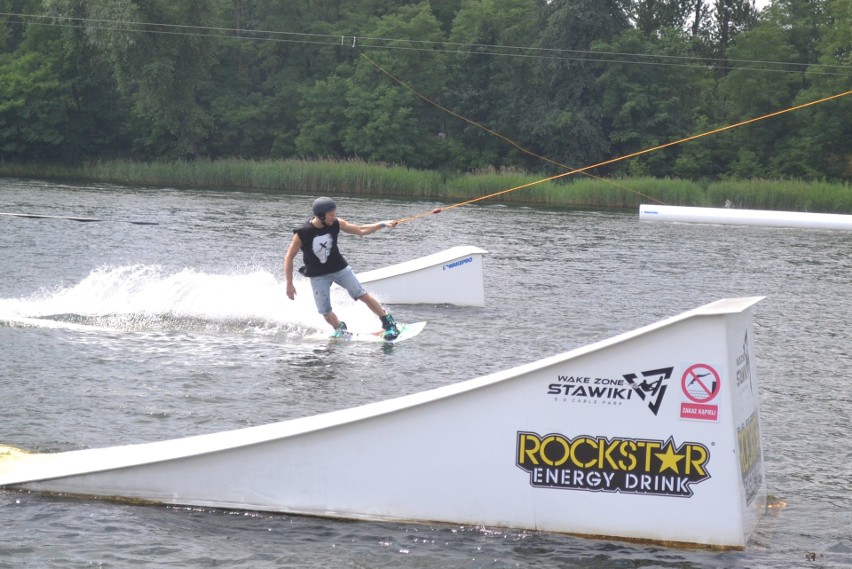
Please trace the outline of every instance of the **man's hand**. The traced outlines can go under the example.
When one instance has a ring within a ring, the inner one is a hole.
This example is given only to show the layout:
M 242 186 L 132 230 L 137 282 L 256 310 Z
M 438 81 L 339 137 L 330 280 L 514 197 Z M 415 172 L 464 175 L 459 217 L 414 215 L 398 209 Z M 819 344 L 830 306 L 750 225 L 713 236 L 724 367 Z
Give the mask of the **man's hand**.
M 291 300 L 295 300 L 296 290 L 292 282 L 288 282 L 287 285 L 287 289 L 286 293 L 289 299 Z

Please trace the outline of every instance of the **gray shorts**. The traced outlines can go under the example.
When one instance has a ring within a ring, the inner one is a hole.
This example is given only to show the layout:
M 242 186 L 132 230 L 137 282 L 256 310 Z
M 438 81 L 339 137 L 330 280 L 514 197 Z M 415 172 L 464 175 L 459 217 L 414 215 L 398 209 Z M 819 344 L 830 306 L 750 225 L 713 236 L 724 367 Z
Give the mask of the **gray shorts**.
M 331 285 L 335 283 L 347 290 L 350 295 L 353 299 L 358 299 L 368 292 L 358 280 L 351 267 L 347 267 L 339 271 L 326 275 L 314 277 L 310 277 L 311 284 L 317 309 L 320 314 L 326 314 L 332 311 L 330 296 Z

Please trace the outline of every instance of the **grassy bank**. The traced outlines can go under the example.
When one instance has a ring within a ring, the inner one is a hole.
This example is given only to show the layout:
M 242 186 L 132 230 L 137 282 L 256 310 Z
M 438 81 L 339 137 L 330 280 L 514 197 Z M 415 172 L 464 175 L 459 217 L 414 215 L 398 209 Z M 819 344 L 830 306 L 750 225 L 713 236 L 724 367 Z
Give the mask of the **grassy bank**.
M 0 176 L 92 181 L 130 185 L 275 191 L 316 195 L 393 197 L 441 201 L 450 204 L 496 194 L 480 203 L 496 202 L 567 207 L 622 208 L 633 209 L 644 203 L 690 206 L 721 207 L 727 205 L 744 208 L 852 214 L 852 192 L 848 183 L 751 180 L 739 180 L 698 183 L 685 180 L 642 178 L 599 179 L 580 174 L 540 183 L 540 177 L 520 172 L 489 172 L 473 174 L 454 174 L 364 163 L 360 161 L 313 161 L 297 160 L 257 161 L 229 159 L 216 161 L 138 163 L 129 161 L 113 161 L 75 167 L 0 164 Z

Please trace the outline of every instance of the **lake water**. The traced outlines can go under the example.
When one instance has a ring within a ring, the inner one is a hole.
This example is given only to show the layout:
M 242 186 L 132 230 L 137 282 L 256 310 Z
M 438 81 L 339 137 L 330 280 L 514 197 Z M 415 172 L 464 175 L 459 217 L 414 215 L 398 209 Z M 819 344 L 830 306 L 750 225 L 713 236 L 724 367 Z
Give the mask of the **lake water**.
M 423 305 L 391 307 L 398 321 L 429 320 L 426 329 L 415 339 L 389 348 L 377 344 L 331 343 L 310 338 L 326 328 L 303 281 L 295 302 L 286 299 L 281 262 L 295 226 L 308 217 L 313 196 L 95 185 L 0 179 L 0 212 L 98 218 L 99 222 L 0 216 L 0 384 L 3 406 L 0 443 L 42 453 L 167 439 L 269 423 L 367 403 L 458 382 L 579 347 L 725 297 L 766 296 L 753 310 L 768 493 L 788 506 L 768 511 L 745 552 L 681 550 L 489 527 L 357 522 L 198 508 L 143 506 L 0 490 L 0 567 L 361 567 L 463 568 L 554 567 L 605 568 L 849 567 L 852 563 L 852 482 L 850 354 L 852 327 L 850 233 L 837 231 L 644 222 L 636 212 L 577 211 L 483 205 L 469 206 L 418 219 L 367 237 L 342 236 L 340 248 L 357 273 L 427 255 L 457 245 L 474 245 L 490 251 L 484 260 L 486 307 L 480 308 Z M 339 216 L 358 224 L 411 216 L 448 204 L 338 197 Z M 374 328 L 378 322 L 363 304 L 336 297 L 337 311 L 351 328 Z

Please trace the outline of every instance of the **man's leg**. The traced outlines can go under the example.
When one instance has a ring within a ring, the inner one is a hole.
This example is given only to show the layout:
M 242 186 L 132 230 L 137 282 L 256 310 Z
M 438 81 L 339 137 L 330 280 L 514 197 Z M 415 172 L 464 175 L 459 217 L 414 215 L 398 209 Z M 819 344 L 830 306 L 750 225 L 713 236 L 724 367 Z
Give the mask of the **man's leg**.
M 311 277 L 310 281 L 317 310 L 332 327 L 337 330 L 341 323 L 339 319 L 332 309 L 330 298 L 330 289 L 333 282 L 333 278 L 329 276 L 323 276 L 319 277 Z
M 380 318 L 384 332 L 383 337 L 387 340 L 392 340 L 398 337 L 400 332 L 393 318 L 383 306 L 370 294 L 366 290 L 358 280 L 351 268 L 347 268 L 337 273 L 335 282 L 346 289 L 352 298 L 362 301 L 367 305 L 374 314 Z
M 340 326 L 341 322 L 335 313 L 332 311 L 322 315 L 324 316 L 325 321 L 329 324 L 336 330 Z
M 369 293 L 366 293 L 356 299 L 365 303 L 376 316 L 381 317 L 387 314 L 387 310 Z
M 363 301 L 379 317 L 382 324 L 383 332 L 383 338 L 386 340 L 394 340 L 401 334 L 392 315 L 370 294 L 366 293 L 357 299 Z

